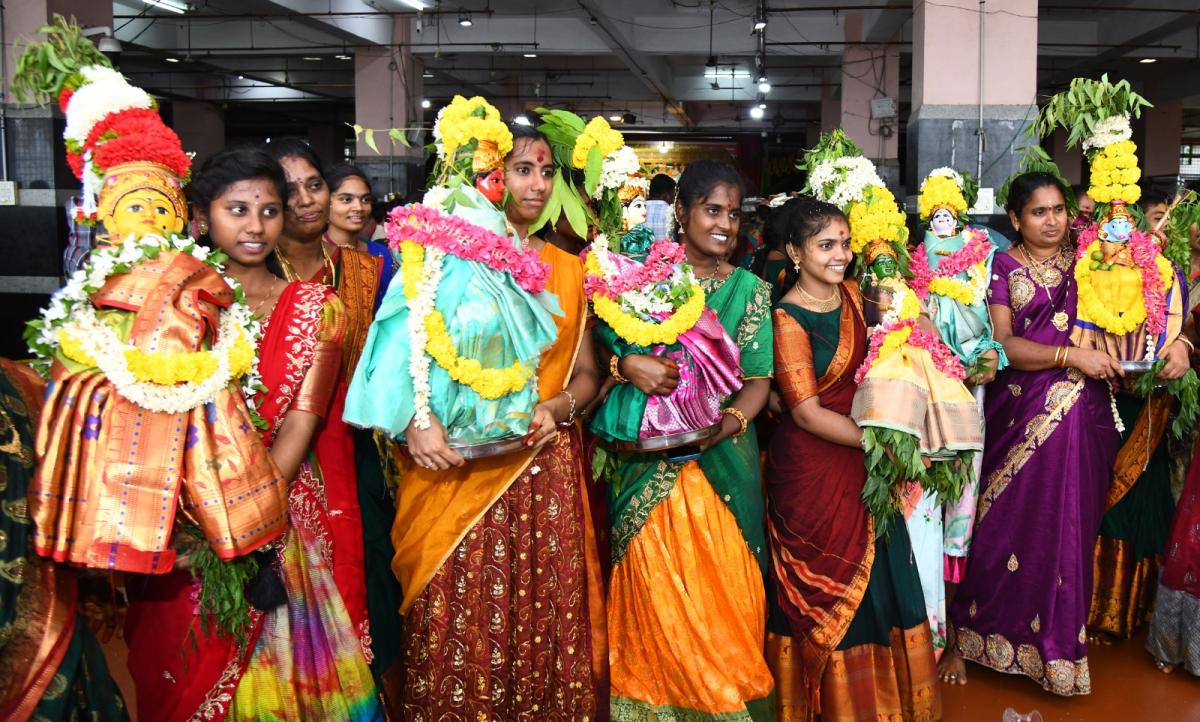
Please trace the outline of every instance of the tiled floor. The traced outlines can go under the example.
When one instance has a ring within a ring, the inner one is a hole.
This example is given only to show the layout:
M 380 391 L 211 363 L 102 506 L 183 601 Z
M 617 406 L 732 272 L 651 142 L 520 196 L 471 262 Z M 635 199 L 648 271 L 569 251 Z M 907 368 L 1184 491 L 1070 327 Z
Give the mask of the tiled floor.
M 1000 722 L 1005 708 L 1012 707 L 1023 714 L 1038 708 L 1046 722 L 1070 721 L 1075 722 L 1200 722 L 1200 679 L 1179 670 L 1167 676 L 1158 671 L 1143 647 L 1144 632 L 1133 639 L 1110 646 L 1091 645 L 1089 659 L 1093 688 L 1092 695 L 1072 698 L 1059 698 L 1043 691 L 1028 678 L 1002 674 L 968 663 L 969 682 L 966 686 L 943 687 L 943 722 Z

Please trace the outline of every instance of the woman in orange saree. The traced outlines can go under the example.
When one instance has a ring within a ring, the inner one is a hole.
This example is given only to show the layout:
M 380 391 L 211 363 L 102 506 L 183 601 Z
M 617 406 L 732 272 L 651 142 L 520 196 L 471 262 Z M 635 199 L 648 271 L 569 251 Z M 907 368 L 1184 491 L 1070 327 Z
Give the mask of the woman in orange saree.
M 941 715 L 932 638 L 906 525 L 894 522 L 887 537 L 876 538 L 874 523 L 861 498 L 866 472 L 860 430 L 849 416 L 856 390 L 855 373 L 867 355 L 866 327 L 862 316 L 862 296 L 856 282 L 841 280 L 853 256 L 849 249 L 849 229 L 844 215 L 833 206 L 804 196 L 789 201 L 771 221 L 784 227 L 778 234 L 797 271 L 788 274 L 788 287 L 775 310 L 775 371 L 782 402 L 786 410 L 767 454 L 766 478 L 773 600 L 767 656 L 775 674 L 781 720 L 881 720 L 933 720 Z
M 527 243 L 550 268 L 546 290 L 556 295 L 564 315 L 554 318 L 559 337 L 542 357 L 537 373 L 539 404 L 534 410 L 530 445 L 524 450 L 464 463 L 447 445 L 440 424 L 433 424 L 431 440 L 411 424 L 405 434 L 414 460 L 397 489 L 393 568 L 403 588 L 405 686 L 401 719 L 595 720 L 596 698 L 595 677 L 603 667 L 603 599 L 587 504 L 580 436 L 573 419 L 597 393 L 598 379 L 589 336 L 584 333 L 586 313 L 581 260 L 527 233 L 550 194 L 554 166 L 547 140 L 531 128 L 513 126 L 514 146 L 505 163 L 505 181 L 513 200 L 507 209 L 508 221 L 520 242 Z
M 242 149 L 220 153 L 209 160 L 192 187 L 201 227 L 211 231 L 210 241 L 229 255 L 228 272 L 242 284 L 252 309 L 265 317 L 265 330 L 258 348 L 263 389 L 254 401 L 267 426 L 259 433 L 288 482 L 289 529 L 260 564 L 259 574 L 247 591 L 251 606 L 248 632 L 241 641 L 210 630 L 209 620 L 195 612 L 195 582 L 185 570 L 128 580 L 130 601 L 126 634 L 141 720 L 228 719 L 381 720 L 383 715 L 354 617 L 343 600 L 336 573 L 343 553 L 331 521 L 339 515 L 328 489 L 345 482 L 338 469 L 324 463 L 322 438 L 346 433 L 342 422 L 327 415 L 340 386 L 341 341 L 346 325 L 344 310 L 331 289 L 319 284 L 283 281 L 267 269 L 267 262 L 282 226 L 284 183 L 279 165 L 262 151 Z

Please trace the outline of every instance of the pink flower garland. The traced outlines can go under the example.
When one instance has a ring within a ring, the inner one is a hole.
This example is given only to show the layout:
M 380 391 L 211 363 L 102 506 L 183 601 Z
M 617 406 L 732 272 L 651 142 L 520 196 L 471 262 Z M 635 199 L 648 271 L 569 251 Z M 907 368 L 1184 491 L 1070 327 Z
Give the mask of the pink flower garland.
M 930 355 L 935 367 L 946 376 L 962 382 L 966 376 L 965 368 L 956 354 L 944 344 L 938 335 L 917 327 L 916 319 L 900 320 L 889 327 L 877 329 L 872 335 L 867 356 L 855 373 L 855 383 L 861 383 L 879 357 L 880 350 L 887 336 L 906 327 L 911 329 L 909 337 L 905 344 L 926 350 Z
M 501 236 L 458 217 L 421 204 L 413 204 L 393 209 L 389 214 L 386 230 L 389 247 L 397 253 L 402 241 L 412 241 L 424 247 L 432 247 L 462 259 L 478 262 L 494 270 L 509 274 L 522 289 L 532 294 L 541 293 L 545 288 L 550 269 L 534 250 L 516 247 L 512 239 Z
M 1141 272 L 1143 287 L 1143 302 L 1147 312 L 1146 331 L 1152 335 L 1159 335 L 1165 330 L 1167 307 L 1165 296 L 1165 289 L 1156 261 L 1160 253 L 1157 242 L 1148 234 L 1135 230 L 1131 234 L 1129 242 L 1131 257 Z M 1075 262 L 1091 263 L 1087 256 L 1087 250 L 1099 237 L 1100 229 L 1099 225 L 1091 225 L 1082 231 L 1079 236 Z
M 645 262 L 630 268 L 612 280 L 600 276 L 589 274 L 585 277 L 585 292 L 589 298 L 598 293 L 614 299 L 630 291 L 643 290 L 666 281 L 671 277 L 674 267 L 685 260 L 685 253 L 683 245 L 666 239 L 655 242 L 651 247 Z
M 963 231 L 963 235 L 969 236 L 970 240 L 961 248 L 940 261 L 936 270 L 930 267 L 923 243 L 919 245 L 910 262 L 910 270 L 914 276 L 909 285 L 924 302 L 929 294 L 929 284 L 936 278 L 954 277 L 967 271 L 972 267 L 985 260 L 992 247 L 986 233 L 966 226 Z

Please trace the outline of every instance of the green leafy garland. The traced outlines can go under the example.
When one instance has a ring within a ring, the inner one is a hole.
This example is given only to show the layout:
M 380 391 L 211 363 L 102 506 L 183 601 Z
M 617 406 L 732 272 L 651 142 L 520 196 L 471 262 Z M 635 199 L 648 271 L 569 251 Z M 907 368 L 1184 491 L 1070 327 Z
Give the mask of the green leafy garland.
M 194 550 L 190 552 L 191 571 L 194 578 L 200 580 L 200 592 L 198 605 L 202 631 L 207 635 L 214 630 L 221 637 L 234 639 L 241 650 L 245 650 L 249 632 L 253 625 L 250 605 L 245 594 L 246 586 L 255 578 L 260 565 L 253 555 L 245 555 L 229 561 L 222 560 L 212 549 L 199 528 L 189 524 L 183 528 L 196 542 Z
M 1079 77 L 1072 80 L 1067 91 L 1054 95 L 1041 111 L 1033 127 L 1038 137 L 1047 137 L 1058 127 L 1068 130 L 1067 147 L 1073 147 L 1092 135 L 1096 125 L 1104 119 L 1129 113 L 1138 118 L 1143 107 L 1154 107 L 1146 99 L 1133 91 L 1128 81 L 1123 79 L 1113 84 L 1104 73 L 1099 80 Z M 1100 149 L 1091 149 L 1088 154 L 1089 158 Z
M 864 454 L 867 476 L 862 493 L 864 505 L 875 521 L 876 537 L 884 537 L 889 533 L 896 514 L 903 511 L 902 489 L 908 482 L 916 482 L 927 492 L 937 494 L 939 503 L 956 503 L 961 497 L 964 489 L 973 474 L 972 458 L 975 451 L 957 451 L 952 458 L 939 458 L 926 469 L 917 437 L 902 431 L 880 427 L 868 426 L 862 428 Z
M 1164 255 L 1186 274 L 1190 274 L 1191 264 L 1190 229 L 1193 225 L 1200 224 L 1200 199 L 1195 192 L 1188 190 L 1184 196 L 1169 212 L 1168 220 L 1162 230 L 1167 238 L 1167 244 L 1163 251 Z
M 604 233 L 610 232 L 603 220 L 611 221 L 611 209 L 606 209 L 606 201 L 615 200 L 615 190 L 612 199 L 605 197 L 600 204 L 601 218 L 597 218 L 587 202 L 598 186 L 603 162 L 599 147 L 593 146 L 589 151 L 583 173 L 583 195 L 575 182 L 567 181 L 574 174 L 571 161 L 577 139 L 583 134 L 586 124 L 581 117 L 569 111 L 539 107 L 534 110 L 542 118 L 538 128 L 549 140 L 556 167 L 552 192 L 540 215 L 530 227 L 531 232 L 553 223 L 565 214 L 573 230 L 580 238 L 588 239 L 588 225 L 598 225 Z M 616 234 L 619 238 L 620 222 L 620 205 L 618 199 Z
M 1036 143 L 1037 139 L 1031 129 L 1035 126 L 1030 126 L 1030 134 L 1033 142 L 1022 148 L 1017 171 L 1006 179 L 997 190 L 996 195 L 997 205 L 1002 208 L 1006 206 L 1012 183 L 1015 178 L 1026 173 L 1040 172 L 1047 173 L 1055 177 L 1061 185 L 1065 195 L 1068 214 L 1073 217 L 1079 213 L 1078 203 L 1074 193 L 1070 192 L 1072 184 L 1067 181 L 1052 158 Z M 1094 212 L 1093 217 L 1098 217 Z
M 70 20 L 55 12 L 50 23 L 37 28 L 36 33 L 46 35 L 45 41 L 37 42 L 29 39 L 15 44 L 14 51 L 18 57 L 11 87 L 13 95 L 19 102 L 37 105 L 58 100 L 58 93 L 65 87 L 72 86 L 69 82 L 74 75 L 78 81 L 78 69 L 90 65 L 98 65 L 111 68 L 111 62 L 83 35 L 73 16 Z
M 1189 368 L 1181 378 L 1163 381 L 1156 378 L 1166 363 L 1165 359 L 1159 359 L 1150 370 L 1138 376 L 1133 385 L 1133 391 L 1135 395 L 1146 398 L 1163 387 L 1169 396 L 1178 400 L 1179 408 L 1170 426 L 1171 435 L 1178 440 L 1182 439 L 1187 431 L 1193 427 L 1200 413 L 1200 379 L 1194 370 Z

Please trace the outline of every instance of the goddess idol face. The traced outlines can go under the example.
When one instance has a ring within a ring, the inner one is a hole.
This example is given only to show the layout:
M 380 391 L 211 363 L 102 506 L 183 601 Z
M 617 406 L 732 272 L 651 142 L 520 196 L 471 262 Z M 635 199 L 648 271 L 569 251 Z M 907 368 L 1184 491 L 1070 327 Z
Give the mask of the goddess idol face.
M 1101 238 L 1107 242 L 1116 243 L 1125 243 L 1129 241 L 1133 230 L 1133 226 L 1131 221 L 1126 215 L 1115 215 L 1104 222 L 1101 227 Z
M 184 224 L 184 219 L 178 215 L 171 200 L 162 192 L 147 188 L 139 188 L 128 193 L 118 201 L 110 216 L 104 219 L 104 225 L 112 242 L 116 243 L 131 235 L 138 237 L 152 234 L 166 237 L 173 233 L 180 233 Z
M 647 214 L 646 199 L 641 196 L 635 196 L 629 203 L 625 205 L 623 212 L 626 230 L 632 229 L 646 222 L 647 218 Z
M 935 235 L 941 238 L 945 238 L 954 235 L 957 230 L 957 219 L 948 209 L 940 208 L 934 212 L 930 222 L 930 226 Z

